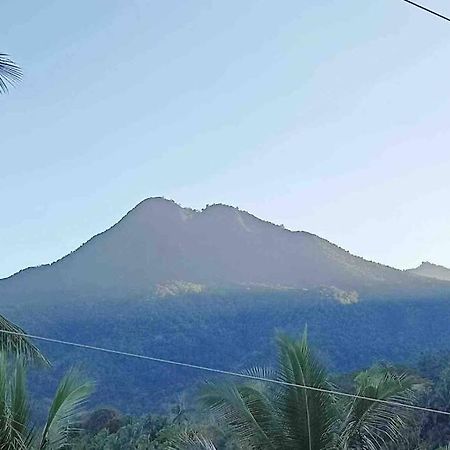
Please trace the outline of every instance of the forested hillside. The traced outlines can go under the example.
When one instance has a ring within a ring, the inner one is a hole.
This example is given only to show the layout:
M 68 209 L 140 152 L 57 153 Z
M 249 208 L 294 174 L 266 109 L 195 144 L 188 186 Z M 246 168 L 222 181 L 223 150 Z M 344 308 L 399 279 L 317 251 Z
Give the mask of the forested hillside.
M 229 291 L 142 299 L 132 298 L 115 301 L 103 298 L 64 298 L 64 304 L 45 303 L 45 297 L 36 297 L 34 303 L 24 308 L 19 304 L 4 306 L 4 314 L 27 329 L 31 333 L 120 350 L 171 359 L 228 370 L 241 370 L 250 365 L 274 360 L 273 338 L 277 330 L 284 330 L 296 336 L 306 323 L 309 327 L 311 344 L 319 349 L 321 357 L 332 370 L 345 371 L 358 369 L 379 361 L 403 362 L 415 358 L 422 352 L 450 349 L 450 307 L 446 301 L 438 300 L 397 302 L 393 299 L 354 303 L 341 303 L 333 297 L 334 293 L 294 291 L 277 292 Z M 205 379 L 205 374 L 192 370 L 78 349 L 44 342 L 40 344 L 52 361 L 55 370 L 40 375 L 33 386 L 46 396 L 61 374 L 70 366 L 80 364 L 99 383 L 93 398 L 96 403 L 116 406 L 128 413 L 159 411 L 185 391 Z
M 66 257 L 51 265 L 28 269 L 0 282 L 0 305 L 2 313 L 34 334 L 230 370 L 240 370 L 250 364 L 273 359 L 272 339 L 278 329 L 297 334 L 307 324 L 311 330 L 311 340 L 331 369 L 341 371 L 359 369 L 381 360 L 406 361 L 424 351 L 450 348 L 450 283 L 407 273 L 363 260 L 316 236 L 302 232 L 293 232 L 264 221 L 237 209 L 221 205 L 210 206 L 201 212 L 182 208 L 173 202 L 162 199 L 150 199 L 141 203 L 112 228 L 94 238 Z M 191 388 L 205 376 L 195 371 L 43 343 L 43 347 L 53 362 L 55 370 L 35 379 L 34 388 L 44 398 L 64 371 L 75 363 L 84 367 L 99 383 L 92 401 L 114 405 L 126 412 L 158 411 L 187 389 Z

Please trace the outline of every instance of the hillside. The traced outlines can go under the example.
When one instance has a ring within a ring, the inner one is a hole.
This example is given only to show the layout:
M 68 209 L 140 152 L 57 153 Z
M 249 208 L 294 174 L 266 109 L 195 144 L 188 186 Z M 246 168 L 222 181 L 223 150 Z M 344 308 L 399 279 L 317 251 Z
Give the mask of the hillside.
M 305 232 L 295 232 L 262 220 L 239 209 L 223 205 L 212 205 L 201 211 L 183 208 L 173 202 L 160 198 L 151 198 L 140 203 L 115 225 L 91 239 L 75 251 L 52 264 L 24 270 L 6 280 L 0 280 L 0 294 L 11 295 L 63 292 L 117 296 L 152 295 L 168 284 L 181 283 L 203 287 L 228 287 L 233 286 L 285 288 L 314 288 L 322 286 L 357 292 L 359 296 L 388 294 L 424 296 L 448 295 L 450 284 L 431 280 L 362 259 L 315 235 Z
M 241 370 L 255 364 L 270 365 L 274 357 L 273 338 L 277 329 L 297 335 L 307 323 L 312 343 L 319 348 L 322 359 L 332 370 L 356 370 L 379 360 L 405 361 L 425 351 L 450 349 L 450 283 L 397 270 L 364 260 L 313 234 L 290 231 L 229 206 L 213 205 L 199 211 L 183 208 L 173 202 L 162 199 L 148 199 L 138 205 L 113 227 L 94 237 L 75 251 L 53 264 L 27 269 L 0 282 L 0 312 L 33 334 L 229 370 Z M 160 409 L 205 379 L 205 373 L 40 342 L 40 346 L 54 363 L 53 370 L 33 379 L 32 387 L 39 395 L 38 408 L 44 408 L 57 379 L 71 366 L 81 366 L 98 383 L 94 403 L 116 406 L 133 413 Z
M 450 281 L 450 269 L 443 266 L 434 264 L 429 262 L 422 262 L 422 264 L 416 268 L 407 270 L 407 272 L 412 274 L 439 280 Z

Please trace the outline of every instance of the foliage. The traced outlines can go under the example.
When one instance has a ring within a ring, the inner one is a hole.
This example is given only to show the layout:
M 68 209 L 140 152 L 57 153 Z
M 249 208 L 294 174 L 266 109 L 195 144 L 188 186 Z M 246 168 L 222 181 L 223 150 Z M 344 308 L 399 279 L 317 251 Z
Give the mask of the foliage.
M 415 371 L 414 385 L 422 383 L 424 387 L 414 390 L 420 397 L 418 404 L 449 410 L 450 403 L 445 370 L 449 364 L 450 354 L 443 352 L 436 354 L 431 350 L 445 349 L 450 337 L 446 304 L 437 301 L 424 304 L 419 302 L 401 303 L 377 301 L 348 305 L 318 300 L 313 294 L 286 292 L 275 296 L 241 292 L 227 295 L 197 295 L 156 299 L 134 299 L 132 308 L 128 300 L 66 298 L 64 308 L 48 309 L 45 298 L 39 298 L 25 308 L 6 304 L 3 310 L 11 317 L 33 329 L 34 333 L 114 348 L 232 370 L 242 370 L 246 362 L 273 365 L 276 358 L 271 344 L 270 331 L 277 327 L 290 334 L 307 322 L 313 332 L 308 339 L 314 343 L 316 358 L 324 361 L 334 374 L 337 369 L 340 376 L 326 377 L 329 383 L 347 391 L 370 388 L 357 385 L 365 379 L 354 370 L 378 360 L 409 361 L 409 368 L 381 365 L 369 370 L 373 385 L 384 370 L 401 378 L 401 373 Z M 130 448 L 165 448 L 176 443 L 175 438 L 184 436 L 185 442 L 199 444 L 198 439 L 210 441 L 219 449 L 244 449 L 227 430 L 204 424 L 193 416 L 188 424 L 173 423 L 174 416 L 166 413 L 168 404 L 183 391 L 192 409 L 196 387 L 196 372 L 106 355 L 42 344 L 43 349 L 52 356 L 54 370 L 41 372 L 32 371 L 33 411 L 44 421 L 47 401 L 52 395 L 49 386 L 56 385 L 61 373 L 76 360 L 86 361 L 84 369 L 99 380 L 99 395 L 93 398 L 93 404 L 110 404 L 123 409 L 126 414 L 142 414 L 143 409 L 159 420 L 151 420 L 153 431 L 145 426 L 143 420 L 115 414 L 107 425 L 83 432 L 76 440 L 84 443 L 76 449 L 127 448 L 125 443 L 130 443 Z M 436 449 L 450 442 L 450 421 L 446 417 L 429 414 L 415 414 L 413 425 L 401 431 L 405 444 L 385 445 L 388 450 Z M 422 361 L 411 368 L 412 357 L 419 352 L 423 353 Z M 338 409 L 349 408 L 344 400 L 332 404 Z M 353 370 L 353 376 L 341 374 L 343 370 Z M 433 328 L 427 328 L 426 323 L 433 320 Z M 272 308 L 275 300 L 278 308 Z M 341 419 L 341 428 L 346 423 Z
M 243 448 L 285 450 L 303 448 L 313 450 L 337 448 L 348 449 L 384 449 L 386 444 L 400 442 L 402 430 L 406 429 L 410 415 L 407 410 L 383 403 L 356 397 L 350 401 L 341 401 L 334 393 L 327 374 L 309 348 L 306 335 L 300 340 L 296 341 L 284 336 L 278 338 L 279 359 L 278 366 L 271 378 L 281 383 L 275 386 L 240 384 L 210 384 L 203 392 L 202 401 L 218 418 L 219 422 L 231 429 Z M 409 402 L 412 397 L 412 380 L 405 375 L 399 375 L 378 368 L 363 372 L 356 377 L 356 395 L 394 402 Z M 258 369 L 251 372 L 261 377 L 267 373 Z M 301 388 L 297 386 L 309 386 L 314 389 Z
M 164 449 L 184 450 L 189 449 L 246 450 L 255 448 L 254 442 L 240 440 L 239 436 L 239 423 L 234 421 L 231 427 L 223 419 L 216 423 L 213 417 L 205 415 L 192 407 L 181 406 L 164 415 L 151 414 L 138 418 L 121 415 L 118 411 L 102 408 L 89 414 L 80 424 L 86 430 L 71 440 L 73 450 Z M 450 428 L 450 418 L 429 413 L 416 413 L 412 415 L 399 408 L 361 399 L 349 399 L 337 398 L 331 395 L 330 420 L 333 424 L 330 438 L 337 442 L 335 448 L 360 449 L 382 448 L 386 450 L 443 450 L 449 441 L 447 432 Z M 406 402 L 411 401 L 411 390 L 417 397 L 417 404 L 437 407 L 436 399 L 441 399 L 440 408 L 450 400 L 450 394 L 441 388 L 447 381 L 448 372 L 446 368 L 450 362 L 450 355 L 436 355 L 434 363 L 432 355 L 426 355 L 429 367 L 422 362 L 409 367 L 379 365 L 365 371 L 331 377 L 326 376 L 326 385 L 332 389 L 348 391 L 363 396 Z M 256 416 L 256 408 L 262 409 L 254 399 L 268 398 L 278 404 L 283 399 L 278 388 L 255 381 L 244 385 L 233 385 L 208 382 L 200 397 L 213 395 L 215 403 L 222 400 L 225 392 L 228 401 L 233 401 L 233 407 L 239 406 L 239 394 Z M 274 377 L 276 372 L 269 369 L 255 369 L 246 372 L 257 376 Z M 433 377 L 425 381 L 423 369 L 432 368 Z M 266 407 L 272 413 L 280 408 L 268 401 Z M 245 415 L 243 422 L 248 424 L 249 415 Z M 310 351 L 308 358 L 317 360 Z M 293 414 L 303 409 L 297 406 Z M 278 448 L 287 448 L 282 445 L 277 441 Z M 264 422 L 265 430 L 270 426 Z M 219 407 L 215 412 L 221 415 Z M 375 441 L 373 447 L 370 437 Z
M 194 433 L 184 432 L 179 434 L 169 446 L 168 448 L 171 450 L 217 450 L 217 448 L 212 441 L 206 438 L 200 434 Z
M 63 448 L 67 443 L 71 432 L 76 431 L 75 425 L 78 421 L 79 416 L 83 405 L 92 391 L 92 384 L 83 380 L 83 379 L 77 371 L 71 371 L 62 379 L 59 385 L 50 408 L 48 416 L 40 439 L 39 450 Z
M 423 402 L 430 408 L 445 411 L 450 411 L 450 356 L 443 360 L 441 356 L 437 356 L 434 364 L 431 363 L 431 357 L 429 354 L 426 358 L 437 373 L 431 379 L 431 384 L 424 397 Z M 444 445 L 450 441 L 450 417 L 434 414 L 425 414 L 422 418 L 420 426 L 420 436 L 426 443 Z M 418 366 L 423 368 L 423 362 Z
M 49 412 L 42 431 L 38 433 L 36 425 L 32 423 L 29 400 L 26 388 L 26 376 L 24 362 L 20 359 L 12 359 L 1 352 L 0 357 L 0 442 L 2 450 L 55 450 L 65 448 L 77 422 L 81 407 L 91 391 L 92 385 L 82 379 L 77 372 L 69 372 L 60 383 L 57 389 Z
M 13 355 L 19 357 L 28 362 L 35 362 L 42 365 L 49 365 L 49 362 L 46 358 L 40 351 L 28 338 L 24 337 L 25 331 L 16 325 L 12 323 L 0 314 L 0 352 L 4 352 L 9 355 Z
M 7 54 L 0 53 L 0 93 L 6 93 L 11 85 L 12 86 L 22 78 L 22 71 L 18 65 L 11 60 Z
M 239 371 L 250 366 L 274 365 L 276 361 L 276 350 L 273 339 L 275 329 L 293 335 L 307 323 L 310 331 L 309 338 L 320 358 L 331 372 L 342 373 L 361 370 L 378 362 L 411 363 L 421 353 L 427 353 L 450 348 L 450 303 L 439 301 L 419 302 L 397 302 L 393 299 L 379 300 L 362 300 L 356 304 L 345 305 L 329 300 L 322 300 L 312 291 L 297 292 L 261 293 L 239 291 L 183 295 L 179 297 L 152 298 L 128 297 L 115 300 L 108 297 L 79 297 L 63 292 L 55 298 L 36 295 L 29 302 L 8 302 L 9 297 L 2 296 L 2 313 L 34 334 L 228 370 Z M 32 374 L 33 391 L 39 404 L 44 407 L 58 381 L 71 366 L 81 363 L 85 372 L 98 382 L 92 401 L 100 405 L 110 405 L 127 414 L 163 413 L 182 391 L 193 391 L 206 378 L 202 372 L 183 369 L 127 358 L 120 358 L 79 349 L 42 343 L 40 347 L 51 360 L 55 369 L 50 372 Z M 57 299 L 64 299 L 55 307 Z
M 25 381 L 25 369 L 22 361 L 17 360 L 14 363 L 12 368 L 5 353 L 0 353 L 0 441 L 2 450 L 26 450 L 30 446 L 33 439 L 33 434 L 28 426 L 30 410 L 26 392 Z
M 398 444 L 402 439 L 402 435 L 411 423 L 411 411 L 402 407 L 393 406 L 393 403 L 411 404 L 413 396 L 413 379 L 405 374 L 398 375 L 384 368 L 375 368 L 369 371 L 362 372 L 355 377 L 357 398 L 347 401 L 347 405 L 343 404 L 340 410 L 346 415 L 343 426 L 340 431 L 343 448 L 363 448 L 372 449 L 385 448 L 386 443 L 393 443 Z M 372 398 L 392 402 L 390 404 L 371 401 L 364 398 Z
M 173 417 L 169 416 L 148 415 L 141 418 L 122 418 L 121 426 L 112 433 L 106 424 L 103 429 L 94 431 L 88 429 L 82 434 L 72 439 L 72 446 L 73 450 L 97 450 L 158 449 L 167 448 L 170 443 L 184 431 L 184 426 L 173 421 Z M 97 411 L 93 411 L 92 415 L 97 415 Z M 86 421 L 91 422 L 91 416 Z

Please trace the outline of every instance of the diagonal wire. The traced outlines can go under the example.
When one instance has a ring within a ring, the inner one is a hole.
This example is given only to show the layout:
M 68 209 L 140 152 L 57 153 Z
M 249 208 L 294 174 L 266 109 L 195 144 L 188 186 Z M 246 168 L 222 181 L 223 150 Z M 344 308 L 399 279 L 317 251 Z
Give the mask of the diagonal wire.
M 450 416 L 450 411 L 440 410 L 425 407 L 406 404 L 401 402 L 385 400 L 334 390 L 320 388 L 312 386 L 296 384 L 249 374 L 235 372 L 172 360 L 150 356 L 128 352 L 73 342 L 29 334 L 0 330 L 0 333 L 19 336 L 26 338 L 32 339 L 84 349 L 97 351 L 110 354 L 124 356 L 166 364 L 199 370 L 207 372 L 225 375 L 264 382 L 291 387 L 299 388 L 313 391 L 317 391 L 333 395 L 359 399 L 375 402 L 397 407 L 407 408 L 419 411 Z
M 402 0 L 405 2 L 426 12 L 445 20 L 450 22 L 450 18 L 446 16 L 428 8 L 422 5 L 417 3 L 410 0 Z

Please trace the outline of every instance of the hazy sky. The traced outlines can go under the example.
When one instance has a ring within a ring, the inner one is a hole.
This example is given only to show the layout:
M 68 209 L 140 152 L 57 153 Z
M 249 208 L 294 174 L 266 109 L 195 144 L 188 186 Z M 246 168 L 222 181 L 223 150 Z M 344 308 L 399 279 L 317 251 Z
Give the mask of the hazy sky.
M 0 100 L 0 276 L 6 276 L 26 266 L 54 261 L 112 224 L 142 199 L 151 196 L 168 196 L 184 206 L 203 208 L 205 204 L 220 202 L 234 205 L 286 227 L 314 232 L 363 257 L 402 268 L 427 260 L 450 266 L 450 24 L 419 11 L 400 0 L 189 1 L 129 0 L 28 1 L 2 0 L 1 11 L 0 51 L 9 53 L 24 67 L 25 77 L 21 85 Z M 449 0 L 423 0 L 428 5 L 450 15 Z

